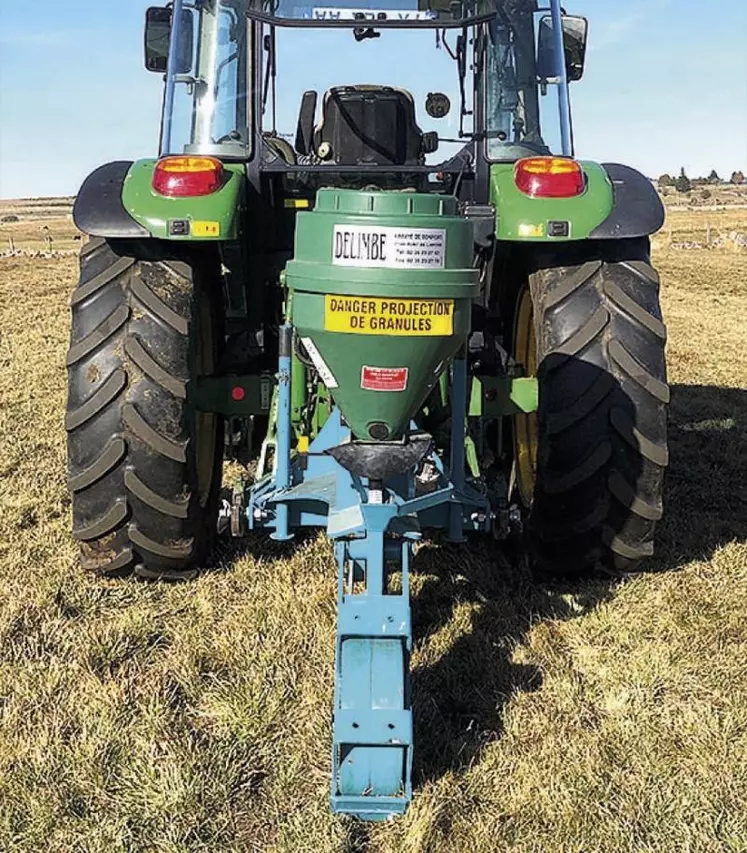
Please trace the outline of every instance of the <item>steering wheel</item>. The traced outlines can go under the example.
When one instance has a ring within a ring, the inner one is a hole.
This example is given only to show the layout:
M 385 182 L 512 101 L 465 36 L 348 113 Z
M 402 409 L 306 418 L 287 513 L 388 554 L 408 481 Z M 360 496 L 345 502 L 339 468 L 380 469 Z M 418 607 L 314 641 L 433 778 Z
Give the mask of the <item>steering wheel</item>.
M 278 136 L 272 135 L 263 135 L 263 140 L 272 151 L 274 153 L 290 165 L 297 165 L 297 156 L 293 147 L 284 139 Z

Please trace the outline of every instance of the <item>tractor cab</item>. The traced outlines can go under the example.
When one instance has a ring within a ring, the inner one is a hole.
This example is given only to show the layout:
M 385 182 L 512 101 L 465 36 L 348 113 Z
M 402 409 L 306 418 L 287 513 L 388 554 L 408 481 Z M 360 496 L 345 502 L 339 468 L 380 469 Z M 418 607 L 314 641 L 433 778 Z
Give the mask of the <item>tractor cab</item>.
M 170 9 L 150 9 L 146 34 L 146 66 L 166 73 L 160 154 L 200 154 L 252 162 L 254 175 L 264 171 L 290 172 L 301 163 L 307 178 L 316 170 L 325 174 L 316 183 L 378 184 L 406 171 L 410 183 L 438 191 L 453 191 L 457 181 L 488 170 L 490 162 L 511 161 L 526 156 L 572 153 L 567 81 L 581 76 L 585 45 L 585 20 L 563 17 L 564 62 L 556 61 L 560 44 L 551 15 L 534 0 L 368 0 L 317 5 L 296 0 L 209 0 L 200 3 L 176 0 Z

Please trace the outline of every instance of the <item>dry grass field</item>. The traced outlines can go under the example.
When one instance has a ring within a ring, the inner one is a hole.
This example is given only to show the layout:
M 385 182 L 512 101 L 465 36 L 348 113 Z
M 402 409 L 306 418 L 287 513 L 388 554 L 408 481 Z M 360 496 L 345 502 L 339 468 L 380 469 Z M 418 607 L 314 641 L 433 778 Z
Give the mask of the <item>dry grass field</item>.
M 569 586 L 541 585 L 491 547 L 424 546 L 415 561 L 413 686 L 416 718 L 416 797 L 405 820 L 372 828 L 332 817 L 328 809 L 334 625 L 334 563 L 326 541 L 309 539 L 288 550 L 259 538 L 222 546 L 216 565 L 192 584 L 170 585 L 84 578 L 77 568 L 65 482 L 64 410 L 68 304 L 76 273 L 75 258 L 0 258 L 0 852 L 5 853 L 259 853 L 706 853 L 747 851 L 747 253 L 730 246 L 680 250 L 669 243 L 704 242 L 707 216 L 713 235 L 747 228 L 747 211 L 675 211 L 654 244 L 655 261 L 661 272 L 672 390 L 667 510 L 650 570 L 624 582 L 598 581 Z M 39 222 L 25 214 L 18 223 L 0 225 L 0 237 L 40 246 Z M 45 222 L 65 249 L 73 245 L 73 226 L 64 217 Z
M 56 252 L 73 250 L 80 246 L 81 235 L 71 221 L 72 198 L 59 198 L 55 199 L 39 198 L 40 199 L 0 200 L 0 253 L 14 249 L 24 251 L 40 251 L 50 249 Z

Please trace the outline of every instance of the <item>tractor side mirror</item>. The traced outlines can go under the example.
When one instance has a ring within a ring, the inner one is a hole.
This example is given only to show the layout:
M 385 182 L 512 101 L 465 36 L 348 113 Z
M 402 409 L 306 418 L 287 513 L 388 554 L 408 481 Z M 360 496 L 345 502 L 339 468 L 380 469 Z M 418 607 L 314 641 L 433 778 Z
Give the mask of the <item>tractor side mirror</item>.
M 563 16 L 562 21 L 566 74 L 569 83 L 582 79 L 584 67 L 588 32 L 588 22 L 586 18 L 578 16 Z M 543 81 L 558 77 L 558 72 L 555 55 L 555 45 L 552 16 L 546 15 L 540 19 L 537 58 L 537 76 Z
M 298 154 L 305 156 L 311 153 L 313 149 L 313 143 L 314 121 L 316 112 L 317 100 L 317 91 L 310 90 L 303 93 L 299 114 L 295 142 L 295 148 Z
M 146 70 L 159 73 L 166 73 L 168 63 L 173 17 L 171 8 L 159 7 L 151 7 L 146 10 L 145 36 L 144 41 Z M 178 43 L 179 47 L 175 74 L 186 74 L 191 71 L 194 39 L 193 17 L 189 10 L 183 10 L 179 24 Z

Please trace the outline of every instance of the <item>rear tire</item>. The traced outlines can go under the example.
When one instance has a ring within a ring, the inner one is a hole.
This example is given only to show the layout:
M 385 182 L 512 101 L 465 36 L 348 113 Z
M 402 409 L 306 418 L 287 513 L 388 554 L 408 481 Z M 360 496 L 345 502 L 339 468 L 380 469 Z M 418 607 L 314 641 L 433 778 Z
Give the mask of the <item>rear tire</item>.
M 665 351 L 666 333 L 659 304 L 659 278 L 650 264 L 648 239 L 571 244 L 538 260 L 529 278 L 539 383 L 539 410 L 537 416 L 536 478 L 527 527 L 538 566 L 557 574 L 581 574 L 595 567 L 618 572 L 633 572 L 640 560 L 652 555 L 655 523 L 661 518 L 664 471 L 668 461 L 666 427 L 669 390 L 666 380 Z
M 221 317 L 215 303 L 220 297 L 219 266 L 207 255 L 189 254 L 161 241 L 111 242 L 95 238 L 81 251 L 79 284 L 72 296 L 71 346 L 68 355 L 68 397 L 67 414 L 69 487 L 72 494 L 74 536 L 79 542 L 82 568 L 106 575 L 124 575 L 134 568 L 139 575 L 152 578 L 192 577 L 210 553 L 216 528 L 223 442 L 221 418 L 196 412 L 191 401 L 190 380 L 215 372 L 221 339 Z

